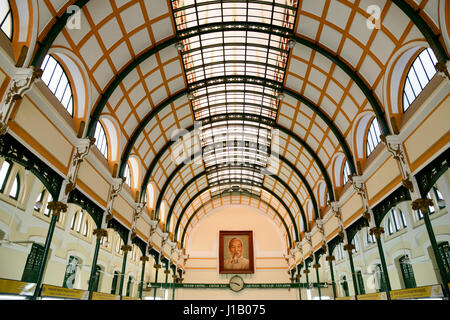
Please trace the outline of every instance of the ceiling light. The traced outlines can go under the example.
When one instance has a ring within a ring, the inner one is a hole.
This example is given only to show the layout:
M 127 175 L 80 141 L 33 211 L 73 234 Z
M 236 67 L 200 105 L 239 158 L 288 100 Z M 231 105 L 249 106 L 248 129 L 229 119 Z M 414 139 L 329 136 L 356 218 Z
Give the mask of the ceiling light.
M 184 46 L 181 42 L 177 42 L 175 45 L 175 48 L 180 51 L 182 51 L 184 47 Z
M 290 49 L 294 48 L 296 44 L 296 41 L 294 40 L 289 40 L 287 44 Z

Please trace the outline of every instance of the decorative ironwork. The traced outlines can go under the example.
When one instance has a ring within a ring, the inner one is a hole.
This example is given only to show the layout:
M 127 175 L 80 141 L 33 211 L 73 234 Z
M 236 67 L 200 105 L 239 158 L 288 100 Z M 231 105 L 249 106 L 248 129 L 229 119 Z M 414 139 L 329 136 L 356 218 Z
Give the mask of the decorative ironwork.
M 384 217 L 389 211 L 393 207 L 399 203 L 406 201 L 411 200 L 411 196 L 409 190 L 403 186 L 401 186 L 398 188 L 382 201 L 372 209 L 375 218 L 375 222 L 376 226 L 380 226 L 382 221 Z
M 128 236 L 129 230 L 119 222 L 119 221 L 114 218 L 108 222 L 107 227 L 110 228 L 114 229 L 119 235 L 125 244 L 126 243 L 128 242 Z
M 97 228 L 101 228 L 101 224 L 104 210 L 96 204 L 81 192 L 77 189 L 74 189 L 69 195 L 68 199 L 68 203 L 71 203 L 76 204 L 88 212 L 93 219 L 97 227 Z
M 335 236 L 333 239 L 328 242 L 329 254 L 332 255 L 334 250 L 337 245 L 343 242 L 343 238 L 339 237 L 340 236 Z
M 6 134 L 0 137 L 0 155 L 5 158 L 15 162 L 23 166 L 27 170 L 31 171 L 44 185 L 51 195 L 53 199 L 57 199 L 61 189 L 63 178 L 59 175 L 56 172 L 40 159 L 9 134 Z
M 369 221 L 363 216 L 362 216 L 357 220 L 350 226 L 346 229 L 348 243 L 351 243 L 357 232 L 366 227 L 369 227 Z
M 136 237 L 134 238 L 133 238 L 131 242 L 137 246 L 141 251 L 142 255 L 145 256 L 147 252 L 146 251 L 147 246 L 146 242 L 141 239 L 142 238 Z
M 419 172 L 415 175 L 419 188 L 422 198 L 426 198 L 428 193 L 439 178 L 441 176 L 446 172 L 449 167 L 450 157 L 450 148 L 449 148 L 431 162 Z

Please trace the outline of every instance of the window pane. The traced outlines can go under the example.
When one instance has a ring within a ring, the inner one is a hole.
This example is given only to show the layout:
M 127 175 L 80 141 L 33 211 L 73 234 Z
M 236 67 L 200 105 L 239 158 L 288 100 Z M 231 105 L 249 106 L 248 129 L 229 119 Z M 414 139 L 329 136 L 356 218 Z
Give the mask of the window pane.
M 11 188 L 9 196 L 14 199 L 16 199 L 18 198 L 20 183 L 19 177 L 18 174 L 14 180 L 13 184 Z
M 108 147 L 106 135 L 103 126 L 102 127 L 101 123 L 98 123 L 96 127 L 95 136 L 96 141 L 95 144 L 99 150 L 103 155 L 107 160 L 108 158 Z
M 78 232 L 79 233 L 81 229 L 82 222 L 84 215 L 84 211 L 81 211 L 77 226 L 76 232 Z
M 431 79 L 436 73 L 435 65 L 437 61 L 437 59 L 432 49 L 428 48 L 421 52 L 412 65 L 407 77 L 404 88 L 403 110 L 405 111 L 409 108 L 410 104 L 414 101 Z
M 48 87 L 59 101 L 60 101 L 64 108 L 68 111 L 70 115 L 73 115 L 72 92 L 71 88 L 70 83 L 66 74 L 61 65 L 51 56 L 47 54 L 41 67 L 43 69 L 43 73 L 41 79 Z
M 1 29 L 6 35 L 9 39 L 12 39 L 12 34 L 13 24 L 12 13 L 10 5 L 8 0 L 0 0 L 0 27 Z
M 9 175 L 10 163 L 6 161 L 4 161 L 0 170 L 0 190 L 3 191 L 8 177 Z

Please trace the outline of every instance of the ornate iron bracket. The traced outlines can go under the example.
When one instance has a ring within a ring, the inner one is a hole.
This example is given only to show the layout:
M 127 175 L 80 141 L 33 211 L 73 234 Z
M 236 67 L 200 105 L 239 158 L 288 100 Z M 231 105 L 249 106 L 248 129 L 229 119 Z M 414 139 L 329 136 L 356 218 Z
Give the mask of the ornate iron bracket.
M 0 136 L 5 134 L 8 130 L 8 123 L 10 115 L 14 106 L 16 102 L 22 99 L 26 92 L 27 92 L 32 88 L 33 84 L 39 80 L 42 75 L 42 70 L 33 67 L 29 68 L 17 68 L 14 77 L 13 77 L 8 90 L 3 101 L 0 105 Z

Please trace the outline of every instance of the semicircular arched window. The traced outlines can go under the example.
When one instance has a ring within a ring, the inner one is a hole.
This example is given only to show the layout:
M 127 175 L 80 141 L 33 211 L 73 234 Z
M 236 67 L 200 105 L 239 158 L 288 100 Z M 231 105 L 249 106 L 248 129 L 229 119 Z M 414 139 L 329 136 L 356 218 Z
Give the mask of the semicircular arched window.
M 128 163 L 125 168 L 124 175 L 125 179 L 126 177 L 125 182 L 126 184 L 131 187 L 131 174 L 130 169 Z
M 13 17 L 11 8 L 10 4 L 8 0 L 0 0 L 0 28 L 10 40 L 12 39 L 13 31 Z
M 428 48 L 422 51 L 415 60 L 412 65 L 408 73 L 405 83 L 403 93 L 403 111 L 406 111 L 431 80 L 436 73 L 437 72 L 435 66 L 438 61 L 432 49 Z
M 342 185 L 344 186 L 349 180 L 348 176 L 350 175 L 350 170 L 348 161 L 346 161 L 344 166 L 343 175 L 343 181 Z
M 96 140 L 95 139 L 95 144 L 100 152 L 101 152 L 106 159 L 108 159 L 108 143 L 103 125 L 99 122 L 96 127 L 95 134 L 94 136 Z
M 61 103 L 71 116 L 73 116 L 73 95 L 71 86 L 69 80 L 65 71 L 59 62 L 54 58 L 50 55 L 47 55 L 44 60 L 41 68 L 43 72 L 41 79 L 48 87 L 55 96 Z
M 377 118 L 375 117 L 370 125 L 367 137 L 367 145 L 366 143 L 367 149 L 367 157 L 369 156 L 381 141 L 380 138 L 381 132 L 379 124 Z

